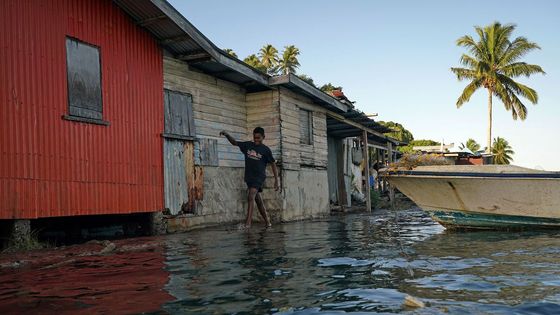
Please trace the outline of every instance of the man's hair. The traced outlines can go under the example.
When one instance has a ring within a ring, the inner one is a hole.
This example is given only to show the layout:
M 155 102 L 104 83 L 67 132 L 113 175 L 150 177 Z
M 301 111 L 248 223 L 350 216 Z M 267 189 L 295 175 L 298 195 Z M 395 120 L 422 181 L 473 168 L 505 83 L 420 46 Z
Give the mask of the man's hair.
M 263 128 L 261 127 L 256 127 L 253 131 L 254 134 L 260 134 L 264 137 L 263 138 L 265 137 L 265 132 Z

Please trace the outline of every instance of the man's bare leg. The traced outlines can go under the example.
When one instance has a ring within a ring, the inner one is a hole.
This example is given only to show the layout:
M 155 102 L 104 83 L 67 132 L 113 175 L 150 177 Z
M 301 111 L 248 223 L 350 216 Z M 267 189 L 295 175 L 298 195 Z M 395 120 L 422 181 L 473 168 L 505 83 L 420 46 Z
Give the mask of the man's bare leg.
M 247 228 L 251 227 L 252 222 L 252 218 L 255 201 L 255 198 L 258 192 L 259 191 L 255 188 L 249 188 L 248 191 L 248 204 L 246 222 L 245 224 Z
M 271 227 L 272 226 L 267 212 L 265 208 L 264 203 L 262 199 L 261 194 L 257 192 L 255 199 L 259 212 L 264 220 L 267 227 Z

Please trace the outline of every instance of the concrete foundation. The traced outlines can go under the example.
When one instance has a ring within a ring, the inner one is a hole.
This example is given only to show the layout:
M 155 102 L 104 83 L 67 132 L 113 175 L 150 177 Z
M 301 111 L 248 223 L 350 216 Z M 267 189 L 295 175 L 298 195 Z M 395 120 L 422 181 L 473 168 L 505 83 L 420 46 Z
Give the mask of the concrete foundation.
M 167 231 L 167 220 L 164 219 L 164 216 L 162 212 L 155 212 L 151 214 L 150 221 L 150 234 L 153 235 L 161 235 L 166 233 Z
M 244 168 L 216 167 L 205 167 L 204 190 L 204 199 L 197 202 L 196 213 L 176 216 L 164 216 L 168 233 L 181 232 L 197 228 L 227 224 L 234 224 L 245 220 L 247 205 L 246 187 L 243 180 Z M 273 222 L 301 220 L 321 217 L 330 214 L 327 173 L 326 169 L 303 168 L 299 170 L 282 170 L 282 192 L 277 192 L 273 190 L 274 180 L 270 175 L 265 182 L 264 188 L 261 194 L 268 212 Z M 256 207 L 253 218 L 254 222 L 262 221 Z
M 7 237 L 9 242 L 13 247 L 13 245 L 17 246 L 22 245 L 28 243 L 32 236 L 31 233 L 31 220 L 13 220 L 11 225 L 11 231 Z

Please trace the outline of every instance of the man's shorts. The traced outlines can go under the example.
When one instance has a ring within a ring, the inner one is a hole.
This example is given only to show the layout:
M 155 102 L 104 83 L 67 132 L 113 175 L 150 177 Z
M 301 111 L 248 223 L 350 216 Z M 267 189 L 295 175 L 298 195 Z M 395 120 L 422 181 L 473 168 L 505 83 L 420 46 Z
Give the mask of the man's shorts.
M 248 188 L 253 188 L 257 189 L 258 192 L 262 192 L 263 190 L 263 183 L 253 182 L 246 182 Z

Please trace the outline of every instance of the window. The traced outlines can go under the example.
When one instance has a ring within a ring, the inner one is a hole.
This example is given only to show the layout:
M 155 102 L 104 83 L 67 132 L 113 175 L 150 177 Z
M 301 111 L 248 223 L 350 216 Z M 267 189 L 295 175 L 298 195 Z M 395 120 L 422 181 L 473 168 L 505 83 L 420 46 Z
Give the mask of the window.
M 101 76 L 100 53 L 98 47 L 85 43 L 73 38 L 66 38 L 66 54 L 68 98 L 68 112 L 69 116 L 64 117 L 74 120 L 82 120 L 77 118 L 81 118 L 85 121 L 94 122 L 96 121 L 101 122 L 103 117 L 101 82 Z
M 304 109 L 300 109 L 300 143 L 303 144 L 309 145 L 313 144 L 313 140 L 312 119 L 312 112 Z
M 165 129 L 164 137 L 188 140 L 192 140 L 195 136 L 195 130 L 192 100 L 192 95 L 173 91 L 165 89 L 164 92 L 164 116 L 165 122 L 164 131 Z

